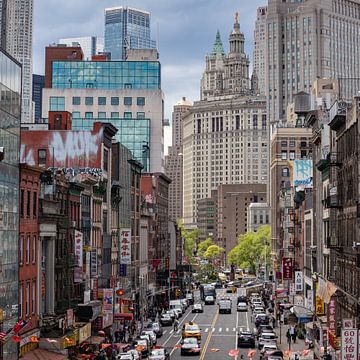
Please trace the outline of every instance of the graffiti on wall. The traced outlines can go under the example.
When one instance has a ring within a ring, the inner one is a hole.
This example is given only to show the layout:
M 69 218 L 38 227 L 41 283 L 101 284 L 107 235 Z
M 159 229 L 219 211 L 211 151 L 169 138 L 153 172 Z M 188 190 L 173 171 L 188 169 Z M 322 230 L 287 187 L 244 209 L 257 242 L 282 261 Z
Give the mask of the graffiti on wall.
M 26 131 L 22 133 L 22 143 L 20 153 L 20 161 L 29 165 L 35 165 L 42 164 L 46 168 L 54 170 L 61 169 L 65 174 L 74 176 L 80 173 L 84 173 L 97 176 L 101 175 L 101 149 L 103 130 L 101 127 L 99 130 L 93 131 Z

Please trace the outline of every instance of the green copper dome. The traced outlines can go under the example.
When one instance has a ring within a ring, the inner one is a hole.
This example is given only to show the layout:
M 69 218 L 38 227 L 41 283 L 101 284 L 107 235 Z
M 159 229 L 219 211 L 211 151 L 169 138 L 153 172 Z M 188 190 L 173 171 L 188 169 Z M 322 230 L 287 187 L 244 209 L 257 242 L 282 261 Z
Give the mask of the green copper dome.
M 219 30 L 218 29 L 216 36 L 216 37 L 213 48 L 211 55 L 225 55 L 225 53 L 223 47 Z

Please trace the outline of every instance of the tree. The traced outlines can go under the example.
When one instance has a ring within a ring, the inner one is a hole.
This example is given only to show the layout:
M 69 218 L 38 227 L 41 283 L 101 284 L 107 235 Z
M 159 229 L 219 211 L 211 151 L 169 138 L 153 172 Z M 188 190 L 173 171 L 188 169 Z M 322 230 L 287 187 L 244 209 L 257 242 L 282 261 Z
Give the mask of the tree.
M 182 238 L 183 236 L 184 242 L 184 254 L 188 259 L 189 263 L 192 263 L 194 254 L 196 251 L 197 247 L 196 245 L 199 234 L 199 230 L 195 229 L 191 231 L 189 231 L 184 228 L 182 223 L 178 223 L 181 233 Z
M 210 245 L 205 252 L 204 255 L 205 258 L 210 260 L 214 260 L 215 257 L 219 255 L 223 252 L 224 252 L 224 249 L 214 244 L 215 245 Z
M 209 247 L 214 244 L 211 238 L 207 238 L 207 239 L 199 243 L 197 247 L 197 255 L 201 257 L 203 257 L 205 252 L 206 252 Z
M 269 261 L 270 257 L 270 251 L 271 229 L 269 225 L 259 227 L 258 232 L 250 232 L 240 235 L 238 240 L 238 244 L 229 252 L 228 257 L 228 263 L 237 265 L 239 267 L 244 269 L 248 269 L 252 272 L 256 272 L 256 264 L 265 263 L 265 260 Z

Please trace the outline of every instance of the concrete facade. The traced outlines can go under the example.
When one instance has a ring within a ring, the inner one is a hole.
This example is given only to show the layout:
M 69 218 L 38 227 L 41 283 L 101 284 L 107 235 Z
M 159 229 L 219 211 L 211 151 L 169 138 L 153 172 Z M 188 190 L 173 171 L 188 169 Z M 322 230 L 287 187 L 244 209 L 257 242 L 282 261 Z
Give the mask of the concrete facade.
M 258 203 L 250 203 L 248 207 L 247 218 L 247 231 L 252 232 L 256 232 L 260 226 L 266 225 L 270 225 L 270 209 L 267 203 L 264 203 L 260 202 Z

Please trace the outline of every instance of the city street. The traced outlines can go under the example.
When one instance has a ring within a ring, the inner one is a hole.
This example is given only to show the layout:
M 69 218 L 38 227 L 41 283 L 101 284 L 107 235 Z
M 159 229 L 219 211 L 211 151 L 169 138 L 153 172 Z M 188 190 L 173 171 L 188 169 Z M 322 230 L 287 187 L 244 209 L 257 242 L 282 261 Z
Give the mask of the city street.
M 191 313 L 192 306 L 191 305 L 180 320 L 179 330 L 175 333 L 172 327 L 164 327 L 164 334 L 158 344 L 165 346 L 169 351 L 172 359 L 181 359 L 180 350 L 176 345 L 180 345 L 181 337 L 181 328 L 184 323 L 192 321 L 199 325 L 202 334 L 201 347 L 201 354 L 198 359 L 213 360 L 223 358 L 230 358 L 228 354 L 231 349 L 237 349 L 237 336 L 239 331 L 244 330 L 253 330 L 254 325 L 251 321 L 251 312 L 237 312 L 236 309 L 237 296 L 242 294 L 245 289 L 239 288 L 236 294 L 226 294 L 224 289 L 217 289 L 217 299 L 225 295 L 232 299 L 232 314 L 218 314 L 218 304 L 204 306 L 204 312 L 197 314 Z M 239 360 L 241 354 L 247 355 L 249 348 L 240 349 Z M 196 292 L 195 302 L 200 302 L 199 293 Z M 256 355 L 254 359 L 259 359 Z

